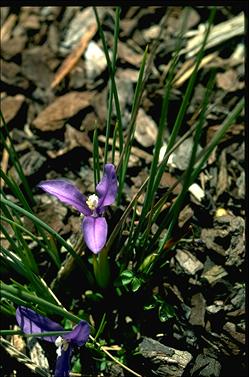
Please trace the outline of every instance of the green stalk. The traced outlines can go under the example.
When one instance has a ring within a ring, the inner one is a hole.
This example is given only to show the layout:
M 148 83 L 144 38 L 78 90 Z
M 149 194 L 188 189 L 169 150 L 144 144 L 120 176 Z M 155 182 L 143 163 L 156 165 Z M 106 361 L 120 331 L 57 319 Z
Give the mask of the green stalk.
M 99 152 L 98 135 L 98 131 L 97 126 L 95 126 L 93 138 L 93 166 L 94 176 L 94 180 L 95 190 L 97 185 L 100 180 L 100 175 L 99 156 Z
M 113 135 L 112 150 L 112 164 L 115 164 L 115 156 L 116 146 L 117 138 L 118 126 L 117 122 L 116 122 Z
M 93 255 L 93 263 L 94 273 L 96 280 L 97 283 L 100 288 L 105 289 L 107 288 L 110 282 L 110 276 L 111 278 L 110 272 L 110 268 L 109 263 L 107 250 L 103 249 L 98 255 Z
M 119 177 L 119 187 L 118 191 L 117 204 L 119 205 L 121 200 L 122 190 L 123 192 L 124 183 L 130 156 L 131 148 L 133 143 L 135 130 L 135 124 L 138 111 L 142 95 L 143 79 L 145 66 L 147 58 L 148 47 L 146 47 L 139 72 L 139 75 L 135 91 L 134 97 L 131 114 L 131 119 L 125 146 L 121 154 L 118 167 L 117 168 L 117 172 L 120 168 L 121 170 Z

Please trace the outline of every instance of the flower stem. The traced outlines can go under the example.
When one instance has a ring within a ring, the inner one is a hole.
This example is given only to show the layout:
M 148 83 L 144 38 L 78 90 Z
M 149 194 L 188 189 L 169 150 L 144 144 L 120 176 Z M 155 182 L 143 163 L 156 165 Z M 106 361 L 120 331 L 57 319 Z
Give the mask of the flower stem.
M 94 255 L 93 258 L 93 263 L 94 273 L 97 283 L 99 287 L 104 289 L 108 287 L 110 280 L 110 269 L 107 250 L 105 247 L 98 255 Z

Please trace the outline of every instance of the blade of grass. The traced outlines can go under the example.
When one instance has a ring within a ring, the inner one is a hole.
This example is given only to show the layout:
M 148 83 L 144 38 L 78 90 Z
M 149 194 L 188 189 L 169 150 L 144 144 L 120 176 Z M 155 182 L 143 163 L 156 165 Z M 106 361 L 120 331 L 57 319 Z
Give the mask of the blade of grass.
M 93 279 L 91 278 L 90 273 L 83 263 L 81 258 L 80 257 L 68 243 L 55 231 L 45 223 L 41 220 L 32 214 L 6 199 L 2 198 L 2 203 L 6 205 L 19 213 L 20 213 L 28 217 L 31 221 L 40 226 L 45 230 L 49 232 L 53 237 L 59 241 L 61 245 L 63 245 L 66 249 L 77 262 L 79 266 L 83 272 L 84 276 L 89 280 Z
M 97 185 L 100 180 L 100 175 L 99 156 L 99 151 L 98 136 L 98 132 L 97 125 L 95 125 L 94 133 L 93 138 L 93 166 L 94 176 L 94 180 L 95 190 Z
M 108 110 L 107 113 L 106 135 L 106 136 L 104 152 L 104 164 L 107 164 L 108 144 L 110 134 L 110 130 L 112 114 L 112 108 L 114 91 L 113 84 L 113 80 L 111 80 L 109 86 Z M 117 53 L 118 39 L 119 31 L 120 9 L 121 8 L 117 7 L 115 13 L 115 20 L 114 35 L 114 39 L 112 55 L 111 67 L 113 74 L 114 75 L 115 75 L 116 65 Z M 118 131 L 123 133 L 123 129 Z
M 125 176 L 126 172 L 127 171 L 123 172 L 123 161 L 126 153 L 126 149 L 130 142 L 130 138 L 133 132 L 133 128 L 135 123 L 139 107 L 141 102 L 142 96 L 152 68 L 153 66 L 153 61 L 155 57 L 157 49 L 160 45 L 160 39 L 164 30 L 167 18 L 169 13 L 168 14 L 168 10 L 162 18 L 160 22 L 160 30 L 157 37 L 153 42 L 151 47 L 151 51 L 149 55 L 147 65 L 144 73 L 144 77 L 140 86 L 140 90 L 139 90 L 136 102 L 136 106 L 134 108 L 135 95 L 133 102 L 134 111 L 131 117 L 130 123 L 128 128 L 126 142 L 122 152 L 120 155 L 119 162 L 117 167 L 117 171 L 119 178 Z M 123 187 L 119 191 L 119 197 L 121 197 Z
M 0 112 L 0 116 L 2 120 L 5 131 L 8 139 L 10 143 L 9 146 L 5 139 L 3 135 L 2 130 L 0 130 L 0 137 L 5 149 L 7 150 L 12 163 L 14 166 L 16 171 L 19 176 L 29 198 L 31 203 L 34 203 L 34 199 L 30 188 L 27 180 L 23 171 L 17 154 L 15 150 L 13 142 L 11 137 L 6 123 L 3 115 L 1 111 Z
M 204 54 L 204 50 L 207 40 L 216 12 L 216 8 L 213 7 L 210 12 L 207 28 L 200 50 L 196 57 L 196 62 L 193 73 L 188 83 L 186 91 L 184 95 L 182 103 L 180 108 L 175 122 L 173 128 L 167 147 L 166 151 L 166 155 L 169 156 L 168 151 L 172 148 L 174 144 L 184 117 L 187 109 L 197 76 L 198 69 Z M 160 182 L 161 178 L 166 166 L 168 158 L 164 158 L 158 170 L 155 178 L 154 183 L 153 191 L 155 192 Z
M 197 161 L 195 165 L 194 169 L 189 180 L 189 184 L 191 184 L 195 181 L 204 165 L 208 158 L 212 152 L 216 145 L 218 145 L 221 139 L 222 139 L 229 128 L 240 114 L 244 107 L 245 100 L 243 97 L 237 104 L 233 110 L 226 118 L 221 125 L 219 130 L 215 134 L 209 144 L 201 151 L 197 157 Z M 162 254 L 163 249 L 165 244 L 169 238 L 168 231 L 160 243 L 157 253 L 156 258 L 155 258 L 150 270 L 158 267 L 159 258 Z M 173 213 L 173 206 L 172 211 Z
M 32 252 L 30 251 L 26 241 L 22 235 L 23 230 L 26 234 L 27 232 L 26 228 L 22 224 L 21 218 L 17 214 L 16 218 L 18 222 L 14 221 L 13 216 L 8 222 L 12 227 L 16 240 L 19 244 L 14 246 L 13 242 L 16 242 L 8 235 L 8 231 L 5 232 L 5 236 L 11 244 L 14 249 L 18 255 L 19 255 L 22 250 L 22 257 L 25 253 L 26 257 L 26 262 L 32 269 L 38 273 L 38 267 L 32 255 Z M 49 255 L 54 263 L 59 269 L 61 264 L 59 255 L 57 249 L 53 243 L 52 239 L 48 239 L 45 234 L 39 226 L 40 233 L 42 234 L 42 240 L 46 236 L 44 245 L 40 241 L 39 243 Z M 6 215 L 6 207 L 3 202 L 2 208 Z
M 135 131 L 135 124 L 138 111 L 141 99 L 142 93 L 142 86 L 144 74 L 145 64 L 146 64 L 148 47 L 146 47 L 139 72 L 139 75 L 135 91 L 133 103 L 131 113 L 131 119 L 125 146 L 121 154 L 119 164 L 120 168 L 122 160 L 122 164 L 121 171 L 119 175 L 119 184 L 117 202 L 118 206 L 120 203 L 121 197 L 124 185 L 125 178 L 129 161 L 131 149 L 133 143 Z
M 182 36 L 186 28 L 186 24 L 187 22 L 189 9 L 187 9 L 187 14 L 183 16 L 183 20 L 180 32 L 177 39 L 176 46 L 176 50 L 173 56 L 168 73 L 165 81 L 163 101 L 162 104 L 162 108 L 159 122 L 158 133 L 156 142 L 149 174 L 149 179 L 145 195 L 142 211 L 136 233 L 137 234 L 141 231 L 145 218 L 149 208 L 152 208 L 152 202 L 156 191 L 158 187 L 155 184 L 155 178 L 158 167 L 159 155 L 162 144 L 163 138 L 163 134 L 167 125 L 167 119 L 169 103 L 170 93 L 172 85 L 173 77 L 175 72 L 179 57 L 179 53 L 182 46 Z
M 23 207 L 29 212 L 33 214 L 33 212 L 31 208 L 21 190 L 14 180 L 13 180 L 6 175 L 1 169 L 0 172 L 0 176 L 11 190 L 14 195 L 18 198 Z M 58 268 L 60 267 L 61 261 L 60 263 L 60 258 L 57 250 L 51 239 L 49 239 L 41 227 L 37 224 L 36 223 L 36 227 L 38 232 L 42 237 L 44 241 L 44 247 L 45 251 L 49 254 L 51 258 Z M 21 225 L 21 219 L 18 219 L 18 220 Z M 53 250 L 51 250 L 51 246 L 54 246 Z
M 28 334 L 24 333 L 20 330 L 0 330 L 0 336 L 6 336 L 17 335 L 21 335 L 24 337 L 42 337 L 40 338 L 47 336 L 56 336 L 68 334 L 71 331 L 53 331 L 36 333 Z
M 31 270 L 29 268 L 26 264 L 25 261 L 23 261 L 19 258 L 12 252 L 1 246 L 1 250 L 3 255 L 5 258 L 4 262 L 7 264 L 30 282 L 38 295 L 43 298 L 53 302 L 54 303 L 58 303 L 58 299 L 55 299 L 55 297 L 48 288 L 46 284 L 43 279 L 40 278 L 39 273 L 35 273 Z
M 207 27 L 201 47 L 198 53 L 196 58 L 196 62 L 193 73 L 189 81 L 183 100 L 182 104 L 178 113 L 169 141 L 166 152 L 172 147 L 175 142 L 176 137 L 179 131 L 179 129 L 182 123 L 184 115 L 185 115 L 187 107 L 189 103 L 190 97 L 193 91 L 194 85 L 196 78 L 199 66 L 204 55 L 204 51 L 206 44 L 214 19 L 216 13 L 216 9 L 217 8 L 213 7 L 210 12 L 209 19 L 208 17 Z
M 169 213 L 169 219 L 172 212 L 172 219 L 170 222 L 165 239 L 167 241 L 171 237 L 172 231 L 177 221 L 180 210 L 188 189 L 191 183 L 192 183 L 191 174 L 193 170 L 196 157 L 197 149 L 200 139 L 203 125 L 205 121 L 206 111 L 211 92 L 212 91 L 215 79 L 214 75 L 214 71 L 213 71 L 209 80 L 203 103 L 202 112 L 201 111 L 199 122 L 198 122 L 194 136 L 194 141 L 191 155 L 185 175 L 181 192 L 174 203 Z
M 115 156 L 116 146 L 117 140 L 118 126 L 117 122 L 116 122 L 113 135 L 112 150 L 112 164 L 115 164 Z
M 77 323 L 80 321 L 80 318 L 71 313 L 69 313 L 66 309 L 48 301 L 31 293 L 19 288 L 17 288 L 11 285 L 8 285 L 2 282 L 1 285 L 1 291 L 2 297 L 9 298 L 10 300 L 20 306 L 20 298 L 22 301 L 22 305 L 33 308 L 31 304 L 35 305 L 39 305 L 40 309 L 46 313 L 57 314 L 72 321 L 72 322 Z
M 214 83 L 215 78 L 214 75 L 214 71 L 213 71 L 209 80 L 202 104 L 201 108 L 200 117 L 195 128 L 192 151 L 189 161 L 188 166 L 183 176 L 181 181 L 183 182 L 182 189 L 180 193 L 169 211 L 166 218 L 161 222 L 159 227 L 151 242 L 150 250 L 156 241 L 159 237 L 163 229 L 168 226 L 167 234 L 166 241 L 171 237 L 171 233 L 176 222 L 184 199 L 186 195 L 188 189 L 191 183 L 191 173 L 193 169 L 196 157 L 197 149 L 200 139 L 203 127 L 206 117 L 206 113 L 209 100 L 210 96 Z
M 120 153 L 122 152 L 123 148 L 123 130 L 121 114 L 117 89 L 115 81 L 114 72 L 112 67 L 112 63 L 109 56 L 107 45 L 103 31 L 98 14 L 96 7 L 93 7 L 93 8 L 98 26 L 98 28 L 103 47 L 107 63 L 109 74 L 111 78 L 113 93 L 116 111 L 118 120 L 119 132 L 119 141 Z
M 15 253 L 20 256 L 20 258 L 24 260 L 25 264 L 35 273 L 39 273 L 38 267 L 33 257 L 28 248 L 26 243 L 23 238 L 17 230 L 15 234 L 17 239 L 17 244 L 15 241 L 12 236 L 10 236 L 8 232 L 1 223 L 0 226 L 1 231 L 10 244 Z
M 207 160 L 213 150 L 219 143 L 226 133 L 231 125 L 235 122 L 237 117 L 239 116 L 243 109 L 245 105 L 245 99 L 243 96 L 234 108 L 225 119 L 220 126 L 219 130 L 215 133 L 213 137 L 209 143 L 200 153 L 197 159 L 197 162 L 192 173 L 190 182 L 193 183 L 196 178 L 199 174 L 203 166 Z

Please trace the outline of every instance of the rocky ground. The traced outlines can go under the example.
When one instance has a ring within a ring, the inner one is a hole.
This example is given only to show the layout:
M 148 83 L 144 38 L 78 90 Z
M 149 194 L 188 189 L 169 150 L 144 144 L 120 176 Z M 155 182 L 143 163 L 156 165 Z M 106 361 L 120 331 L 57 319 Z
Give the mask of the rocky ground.
M 129 295 L 115 305 L 125 311 L 122 322 L 115 311 L 111 314 L 115 325 L 111 334 L 116 343 L 124 345 L 126 359 L 130 368 L 144 376 L 191 376 L 220 377 L 246 376 L 245 313 L 245 151 L 243 116 L 239 118 L 211 155 L 197 182 L 204 192 L 204 200 L 190 193 L 179 219 L 179 225 L 185 225 L 187 230 L 168 253 L 167 268 L 150 289 L 149 295 L 154 298 L 154 304 L 146 309 L 147 294 Z M 94 126 L 97 121 L 100 134 L 100 148 L 105 144 L 104 130 L 107 112 L 108 71 L 92 8 L 76 6 L 68 7 L 50 7 L 1 8 L 2 31 L 1 36 L 2 53 L 1 62 L 1 98 L 3 114 L 10 130 L 26 176 L 32 188 L 42 180 L 63 177 L 71 179 L 85 192 L 93 192 L 92 165 L 92 139 Z M 138 115 L 135 142 L 130 161 L 124 199 L 120 210 L 124 209 L 147 175 L 156 138 L 163 92 L 163 84 L 171 54 L 175 47 L 177 30 L 185 7 L 122 7 L 121 14 L 116 81 L 119 94 L 124 128 L 128 125 L 134 91 L 145 47 L 152 45 L 162 29 L 156 54 Z M 198 107 L 203 97 L 211 67 L 215 67 L 215 89 L 212 93 L 201 148 L 206 145 L 225 117 L 233 108 L 238 99 L 244 95 L 244 19 L 243 8 L 220 6 L 217 11 L 215 22 L 217 35 L 213 45 L 207 48 L 181 134 L 187 131 L 198 116 Z M 206 6 L 191 8 L 188 15 L 187 32 L 171 96 L 170 126 L 176 117 L 188 79 L 193 71 L 193 45 L 200 35 L 202 25 L 207 19 L 209 10 Z M 36 214 L 68 240 L 78 228 L 80 221 L 72 211 L 34 190 L 37 201 Z M 189 137 L 174 154 L 171 163 L 160 184 L 162 194 L 186 168 L 185 157 L 193 143 Z M 2 362 L 3 376 L 26 376 L 31 372 L 6 353 Z M 112 48 L 114 9 L 97 7 L 108 43 Z M 85 377 L 101 375 L 89 351 L 84 352 Z M 103 375 L 120 376 L 129 374 L 113 363 L 103 371 Z M 2 169 L 16 175 L 7 154 L 2 153 Z M 50 279 L 54 272 L 40 255 L 45 278 Z M 178 186 L 171 196 L 172 201 L 179 191 Z

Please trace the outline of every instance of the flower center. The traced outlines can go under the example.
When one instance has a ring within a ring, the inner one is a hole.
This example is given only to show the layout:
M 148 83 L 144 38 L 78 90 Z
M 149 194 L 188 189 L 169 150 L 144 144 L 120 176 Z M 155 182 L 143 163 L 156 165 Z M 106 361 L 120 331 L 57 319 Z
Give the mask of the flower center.
M 95 194 L 93 194 L 89 196 L 87 201 L 86 202 L 86 203 L 91 210 L 94 211 L 97 207 L 99 199 L 97 195 Z
M 55 340 L 55 344 L 57 348 L 56 352 L 59 358 L 61 355 L 62 350 L 65 351 L 68 349 L 69 343 L 64 339 L 60 336 Z

